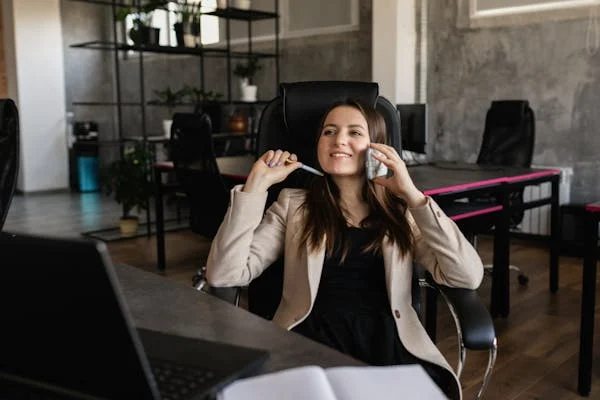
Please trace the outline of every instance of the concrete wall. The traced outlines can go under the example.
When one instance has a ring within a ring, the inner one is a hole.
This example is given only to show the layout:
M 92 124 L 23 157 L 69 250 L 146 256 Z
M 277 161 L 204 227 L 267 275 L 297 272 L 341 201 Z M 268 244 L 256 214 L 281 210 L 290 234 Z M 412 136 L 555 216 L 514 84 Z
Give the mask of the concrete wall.
M 486 112 L 493 99 L 528 99 L 536 115 L 536 141 L 533 163 L 541 165 L 558 165 L 573 166 L 574 172 L 571 199 L 576 202 L 600 198 L 600 114 L 598 110 L 600 103 L 600 50 L 586 47 L 586 34 L 600 35 L 597 31 L 588 32 L 588 22 L 586 18 L 566 20 L 525 23 L 509 27 L 457 29 L 457 0 L 437 0 L 429 2 L 428 102 L 430 106 L 430 137 L 434 157 L 446 159 L 465 159 L 474 161 L 479 150 Z

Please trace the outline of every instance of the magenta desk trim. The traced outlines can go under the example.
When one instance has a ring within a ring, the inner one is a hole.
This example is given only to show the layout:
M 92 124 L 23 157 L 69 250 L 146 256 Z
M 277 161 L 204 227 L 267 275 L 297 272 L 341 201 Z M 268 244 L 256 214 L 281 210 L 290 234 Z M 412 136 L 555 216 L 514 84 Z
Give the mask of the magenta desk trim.
M 596 202 L 598 203 L 594 203 L 586 205 L 586 210 L 590 212 L 600 212 L 600 202 Z
M 490 179 L 458 185 L 434 189 L 424 191 L 424 194 L 429 195 L 434 195 L 454 191 L 459 191 L 479 187 L 501 183 L 507 183 L 547 176 L 560 174 L 560 170 L 552 169 L 520 175 Z
M 456 221 L 481 215 L 487 214 L 502 210 L 502 205 L 499 205 L 479 210 L 465 213 L 457 215 L 450 217 L 453 221 Z
M 458 191 L 479 187 L 483 187 L 483 186 L 506 182 L 506 177 L 500 177 L 502 178 L 497 178 L 486 180 L 473 182 L 465 184 L 458 185 L 439 188 L 436 189 L 426 190 L 423 193 L 426 195 L 433 195 L 445 193 L 447 192 Z
M 505 182 L 513 182 L 525 179 L 532 179 L 553 175 L 558 175 L 560 174 L 560 170 L 556 169 L 549 169 L 551 170 L 547 170 L 520 175 L 516 175 L 511 177 L 505 177 Z

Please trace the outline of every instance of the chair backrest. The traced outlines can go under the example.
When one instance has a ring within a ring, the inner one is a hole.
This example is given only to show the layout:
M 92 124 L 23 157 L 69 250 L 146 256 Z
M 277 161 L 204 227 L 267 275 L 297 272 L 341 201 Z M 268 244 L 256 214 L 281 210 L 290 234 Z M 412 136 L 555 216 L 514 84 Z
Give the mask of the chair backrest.
M 299 160 L 310 166 L 317 165 L 315 146 L 320 123 L 326 111 L 336 102 L 349 98 L 357 99 L 375 107 L 385 119 L 388 136 L 388 144 L 394 147 L 401 153 L 400 120 L 396 107 L 386 99 L 378 94 L 379 90 L 378 84 L 373 82 L 337 81 L 305 81 L 307 82 L 281 83 L 279 96 L 268 103 L 261 116 L 257 138 L 257 154 L 261 155 L 268 150 L 280 148 L 297 154 Z M 249 310 L 268 319 L 272 318 L 281 298 L 283 279 L 283 260 L 281 259 L 272 265 L 259 277 L 250 283 L 248 293 Z M 269 190 L 269 201 L 273 201 L 283 187 L 305 187 L 311 177 L 301 171 L 295 171 L 285 181 Z M 419 282 L 415 280 L 417 287 Z
M 485 125 L 482 142 L 477 162 L 478 164 L 523 167 L 530 167 L 532 160 L 535 141 L 535 120 L 534 113 L 527 100 L 501 100 L 492 102 L 491 106 L 486 115 Z
M 19 119 L 17 107 L 12 99 L 0 99 L 0 230 L 2 230 L 16 186 L 19 166 Z
M 224 217 L 229 201 L 229 190 L 226 186 L 220 174 L 213 147 L 211 121 L 207 114 L 178 113 L 174 115 L 171 130 L 171 137 L 169 143 L 170 157 L 174 164 L 176 179 L 182 190 L 189 199 L 190 213 L 190 223 L 192 231 L 208 237 L 213 237 Z
M 531 166 L 535 141 L 535 116 L 527 100 L 493 100 L 490 108 L 487 112 L 482 142 L 477 162 L 478 164 L 523 167 L 527 168 Z M 510 193 L 510 202 L 514 205 L 519 205 L 523 203 L 523 190 Z M 511 213 L 511 225 L 516 226 L 524 219 L 524 210 L 519 210 Z

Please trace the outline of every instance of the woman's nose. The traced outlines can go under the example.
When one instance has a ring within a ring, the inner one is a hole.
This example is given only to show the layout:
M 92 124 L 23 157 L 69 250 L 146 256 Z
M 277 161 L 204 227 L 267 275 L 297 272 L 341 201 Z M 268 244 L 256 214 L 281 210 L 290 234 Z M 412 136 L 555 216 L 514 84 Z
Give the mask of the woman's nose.
M 341 145 L 346 144 L 348 140 L 348 136 L 347 133 L 342 131 L 337 134 L 335 138 L 335 143 L 339 145 Z

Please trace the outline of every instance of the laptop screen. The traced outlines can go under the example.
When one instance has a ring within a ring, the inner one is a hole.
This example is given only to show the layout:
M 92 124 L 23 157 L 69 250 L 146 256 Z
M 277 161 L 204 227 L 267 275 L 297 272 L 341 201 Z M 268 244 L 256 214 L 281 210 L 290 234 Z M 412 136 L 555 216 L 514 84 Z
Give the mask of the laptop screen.
M 14 382 L 20 382 L 58 392 L 69 393 L 87 398 L 134 399 L 157 399 L 154 382 L 149 382 L 149 370 L 137 334 L 131 324 L 117 285 L 113 270 L 103 244 L 80 240 L 58 240 L 20 235 L 0 234 L 0 252 L 2 259 L 2 275 L 0 279 L 0 323 L 1 327 L 0 354 L 0 378 Z

